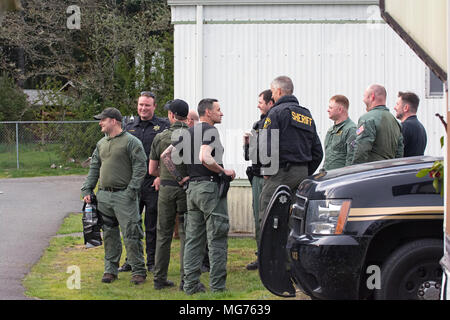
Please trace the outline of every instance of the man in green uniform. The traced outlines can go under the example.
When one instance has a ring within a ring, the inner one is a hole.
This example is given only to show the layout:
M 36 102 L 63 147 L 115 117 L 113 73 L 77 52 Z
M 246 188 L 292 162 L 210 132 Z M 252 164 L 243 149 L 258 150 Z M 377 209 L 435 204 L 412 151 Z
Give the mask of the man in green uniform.
M 328 112 L 329 118 L 334 121 L 334 125 L 327 132 L 325 140 L 325 158 L 323 168 L 326 170 L 330 170 L 339 168 L 350 165 L 353 158 L 352 142 L 355 138 L 356 134 L 356 125 L 348 116 L 349 101 L 344 95 L 336 95 L 330 98 Z
M 103 227 L 105 258 L 104 257 L 105 271 L 101 282 L 112 283 L 117 277 L 122 248 L 119 226 L 122 232 L 128 260 L 132 268 L 132 283 L 139 284 L 145 282 L 146 274 L 142 243 L 143 231 L 141 226 L 138 202 L 138 194 L 147 171 L 145 151 L 141 142 L 134 136 L 122 130 L 121 126 L 122 116 L 119 110 L 112 108 L 107 108 L 101 114 L 94 116 L 95 120 L 100 120 L 99 124 L 105 136 L 97 144 L 93 153 L 89 173 L 81 189 L 84 201 L 90 204 L 90 196 L 98 182 L 98 190 L 97 195 L 98 209 L 107 221 L 117 220 L 119 225 L 114 225 L 105 223 Z
M 386 91 L 384 87 L 380 85 L 375 84 L 368 87 L 365 91 L 363 100 L 366 105 L 367 113 L 359 118 L 356 134 L 356 138 L 353 143 L 354 154 L 352 164 L 364 163 L 369 162 L 403 157 L 403 139 L 400 126 L 395 117 L 391 114 L 386 106 Z
M 156 290 L 174 286 L 173 282 L 167 279 L 168 270 L 170 259 L 170 250 L 177 214 L 182 222 L 184 219 L 184 215 L 187 211 L 186 194 L 182 185 L 172 176 L 163 163 L 160 163 L 160 157 L 164 150 L 171 145 L 173 139 L 181 132 L 177 130 L 188 129 L 187 121 L 187 117 L 189 110 L 188 104 L 182 100 L 177 99 L 166 104 L 165 109 L 168 110 L 168 117 L 171 124 L 170 128 L 156 135 L 153 141 L 150 154 L 149 173 L 157 178 L 159 186 L 156 249 L 154 276 L 154 286 Z M 180 250 L 180 264 L 181 284 L 184 276 L 183 267 L 184 242 L 185 238 L 183 223 L 179 223 Z M 178 171 L 183 177 L 188 176 L 184 165 L 177 166 Z
M 228 176 L 232 180 L 235 176 L 234 170 L 223 168 L 222 159 L 224 150 L 220 140 L 220 136 L 215 124 L 220 123 L 223 115 L 220 109 L 219 102 L 215 99 L 204 99 L 199 102 L 198 111 L 200 118 L 200 123 L 189 129 L 189 134 L 173 144 L 165 151 L 161 157 L 171 174 L 179 180 L 183 181 L 182 175 L 177 171 L 172 158 L 172 149 L 175 154 L 183 152 L 183 161 L 187 166 L 189 178 L 189 186 L 187 190 L 187 200 L 188 212 L 185 221 L 186 240 L 184 258 L 184 290 L 188 295 L 205 291 L 204 285 L 200 282 L 201 266 L 204 255 L 206 241 L 208 242 L 210 266 L 210 287 L 213 292 L 225 291 L 228 241 L 229 221 L 226 194 L 220 195 L 220 178 L 219 174 Z

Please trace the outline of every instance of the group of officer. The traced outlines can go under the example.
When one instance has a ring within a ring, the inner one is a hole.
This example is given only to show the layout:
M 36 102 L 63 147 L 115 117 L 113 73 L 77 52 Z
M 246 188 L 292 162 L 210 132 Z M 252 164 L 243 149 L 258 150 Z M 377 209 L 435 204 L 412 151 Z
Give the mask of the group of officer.
M 271 89 L 259 93 L 258 108 L 261 112 L 260 118 L 252 127 L 252 134 L 246 133 L 244 137 L 244 150 L 245 160 L 252 160 L 252 165 L 246 169 L 252 188 L 256 243 L 259 244 L 261 222 L 268 204 L 274 191 L 281 184 L 287 185 L 295 191 L 301 181 L 317 169 L 322 160 L 323 152 L 316 130 L 314 121 L 306 108 L 301 107 L 293 94 L 293 83 L 288 77 L 278 77 L 272 82 Z M 382 85 L 373 84 L 365 90 L 363 100 L 367 111 L 359 120 L 357 125 L 348 117 L 349 101 L 344 95 L 336 95 L 330 98 L 328 110 L 329 118 L 335 123 L 327 132 L 324 143 L 325 155 L 323 170 L 331 170 L 355 164 L 402 157 L 423 155 L 427 141 L 426 132 L 416 115 L 419 103 L 417 95 L 411 92 L 399 92 L 395 108 L 396 116 L 403 124 L 399 124 L 386 106 L 386 90 Z M 279 135 L 279 169 L 276 174 L 266 175 L 267 168 L 261 163 L 258 147 L 262 145 L 258 141 L 264 136 L 268 141 L 271 132 L 276 130 Z M 258 268 L 258 260 L 247 264 L 247 269 L 254 270 Z M 266 128 L 267 134 L 262 134 Z
M 104 225 L 105 270 L 101 282 L 110 283 L 116 280 L 119 271 L 132 271 L 131 283 L 138 284 L 145 282 L 147 271 L 154 271 L 154 289 L 161 289 L 176 285 L 167 276 L 170 257 L 170 248 L 175 226 L 179 220 L 181 289 L 190 294 L 205 291 L 205 287 L 199 280 L 206 251 L 210 262 L 210 289 L 214 292 L 225 290 L 229 223 L 226 194 L 230 181 L 235 178 L 235 171 L 224 168 L 222 159 L 224 150 L 216 124 L 221 123 L 223 115 L 217 99 L 202 99 L 198 106 L 199 123 L 195 124 L 197 115 L 191 111 L 185 101 L 178 99 L 168 102 L 165 107 L 168 112 L 168 120 L 154 116 L 156 106 L 154 93 L 142 92 L 138 100 L 138 116 L 122 130 L 122 116 L 116 108 L 108 108 L 94 118 L 98 120 L 105 137 L 98 141 L 92 157 L 89 173 L 81 190 L 85 202 L 90 202 L 93 191 L 98 182 L 98 209 L 105 221 L 117 222 Z M 259 95 L 258 107 L 262 117 L 254 124 L 252 133 L 244 136 L 245 159 L 253 161 L 247 172 L 252 184 L 255 236 L 258 244 L 261 223 L 270 200 L 277 187 L 283 184 L 295 191 L 303 180 L 317 170 L 324 156 L 322 146 L 310 111 L 300 105 L 294 94 L 293 80 L 286 76 L 279 76 L 272 81 L 270 88 Z M 367 107 L 367 113 L 360 118 L 357 127 L 348 117 L 348 98 L 339 94 L 331 98 L 328 112 L 335 125 L 327 132 L 325 142 L 325 156 L 324 169 L 328 170 L 352 164 L 404 156 L 402 128 L 385 106 L 386 92 L 382 86 L 372 85 L 365 91 L 363 100 Z M 412 127 L 405 131 L 417 135 L 422 124 L 411 114 L 417 111 L 418 102 L 411 93 L 400 93 L 396 109 L 398 119 Z M 145 207 L 147 270 L 145 266 L 142 243 L 143 233 L 140 214 Z M 119 228 L 122 232 L 127 254 L 126 264 L 119 268 L 122 247 Z M 271 161 L 262 161 L 261 149 L 265 150 Z M 248 265 L 247 269 L 257 269 L 259 264 L 255 261 Z M 410 141 L 416 137 L 409 137 L 404 139 Z
M 420 100 L 417 95 L 411 92 L 399 92 L 397 103 L 395 107 L 396 117 L 401 123 L 397 121 L 386 106 L 386 91 L 383 86 L 375 84 L 370 86 L 365 90 L 363 101 L 366 106 L 366 113 L 358 119 L 358 126 L 348 117 L 349 101 L 344 95 L 333 96 L 330 100 L 328 111 L 329 117 L 335 124 L 328 130 L 325 140 L 325 159 L 323 169 L 329 170 L 355 164 L 402 157 L 406 157 L 423 155 L 426 147 L 427 139 L 426 130 L 417 118 L 416 114 Z
M 122 116 L 119 110 L 109 107 L 95 117 L 106 136 L 98 141 L 92 157 L 89 173 L 81 189 L 84 202 L 91 202 L 91 195 L 98 182 L 97 207 L 104 221 L 105 270 L 101 282 L 110 283 L 116 280 L 120 271 L 132 271 L 131 282 L 137 285 L 146 281 L 147 270 L 153 272 L 155 290 L 174 286 L 173 282 L 167 279 L 171 243 L 175 226 L 179 224 L 181 289 L 190 294 L 206 291 L 199 279 L 204 262 L 209 263 L 211 291 L 225 291 L 227 252 L 227 239 L 229 227 L 226 198 L 226 191 L 219 187 L 219 181 L 223 181 L 226 175 L 228 184 L 235 176 L 234 170 L 223 169 L 223 149 L 218 132 L 214 125 L 220 123 L 223 115 L 218 101 L 214 99 L 204 99 L 199 103 L 198 112 L 190 111 L 187 102 L 177 99 L 169 102 L 164 106 L 168 113 L 168 120 L 154 116 L 155 96 L 150 92 L 142 92 L 138 100 L 138 116 L 122 129 Z M 143 232 L 140 215 L 145 206 L 145 217 L 147 265 L 146 271 L 142 245 Z M 174 164 L 172 160 L 172 148 L 190 158 L 183 163 Z M 122 249 L 120 230 L 122 231 L 127 257 L 125 264 L 118 268 Z M 178 136 L 180 140 L 176 145 L 172 145 Z M 194 137 L 200 133 L 200 141 Z

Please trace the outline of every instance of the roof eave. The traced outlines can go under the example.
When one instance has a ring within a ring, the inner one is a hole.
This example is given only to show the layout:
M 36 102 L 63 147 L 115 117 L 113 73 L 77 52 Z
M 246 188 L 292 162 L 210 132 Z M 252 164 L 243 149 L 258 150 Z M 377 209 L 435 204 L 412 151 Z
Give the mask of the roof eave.
M 374 0 L 280 0 L 276 1 L 272 0 L 167 0 L 168 4 L 173 6 L 190 5 L 283 5 L 290 4 L 313 5 L 378 5 L 380 1 Z

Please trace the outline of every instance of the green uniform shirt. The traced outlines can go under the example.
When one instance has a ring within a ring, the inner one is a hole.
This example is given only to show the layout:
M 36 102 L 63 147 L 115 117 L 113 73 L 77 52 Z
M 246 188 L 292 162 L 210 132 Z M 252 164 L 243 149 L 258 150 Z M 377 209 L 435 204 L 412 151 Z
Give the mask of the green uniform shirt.
M 401 126 L 385 106 L 377 106 L 359 118 L 356 134 L 356 138 L 354 142 L 354 154 L 352 164 L 363 163 L 388 159 L 403 157 L 403 139 L 401 131 Z
M 176 181 L 167 169 L 163 162 L 160 159 L 161 154 L 171 145 L 173 141 L 178 141 L 181 132 L 176 132 L 176 130 L 183 129 L 190 129 L 185 123 L 177 121 L 171 125 L 169 129 L 167 129 L 160 133 L 156 135 L 153 141 L 151 148 L 150 156 L 150 160 L 154 160 L 159 161 L 160 169 L 160 180 L 171 180 Z M 181 164 L 176 166 L 177 170 L 181 175 L 183 177 L 187 176 L 187 170 L 185 165 Z M 172 139 L 172 135 L 175 133 L 176 136 Z M 187 131 L 184 133 L 187 134 Z
M 325 140 L 325 159 L 323 168 L 326 170 L 330 170 L 340 168 L 351 164 L 353 157 L 353 148 L 352 143 L 355 139 L 356 135 L 356 125 L 349 117 L 344 121 L 335 125 L 328 130 Z
M 107 187 L 128 189 L 133 199 L 135 197 L 141 186 L 147 170 L 145 152 L 141 141 L 132 135 L 124 131 L 115 137 L 106 136 L 100 140 L 98 142 L 92 156 L 89 173 L 85 182 L 81 190 L 83 197 L 90 194 L 94 189 L 98 180 L 99 188 L 103 188 Z

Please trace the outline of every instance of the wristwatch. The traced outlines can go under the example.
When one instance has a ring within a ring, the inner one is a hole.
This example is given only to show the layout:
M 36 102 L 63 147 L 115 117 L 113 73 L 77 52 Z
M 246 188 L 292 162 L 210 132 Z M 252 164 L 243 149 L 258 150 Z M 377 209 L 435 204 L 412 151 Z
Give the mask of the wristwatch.
M 177 182 L 181 182 L 183 179 L 183 177 L 181 176 L 177 176 L 176 179 Z

